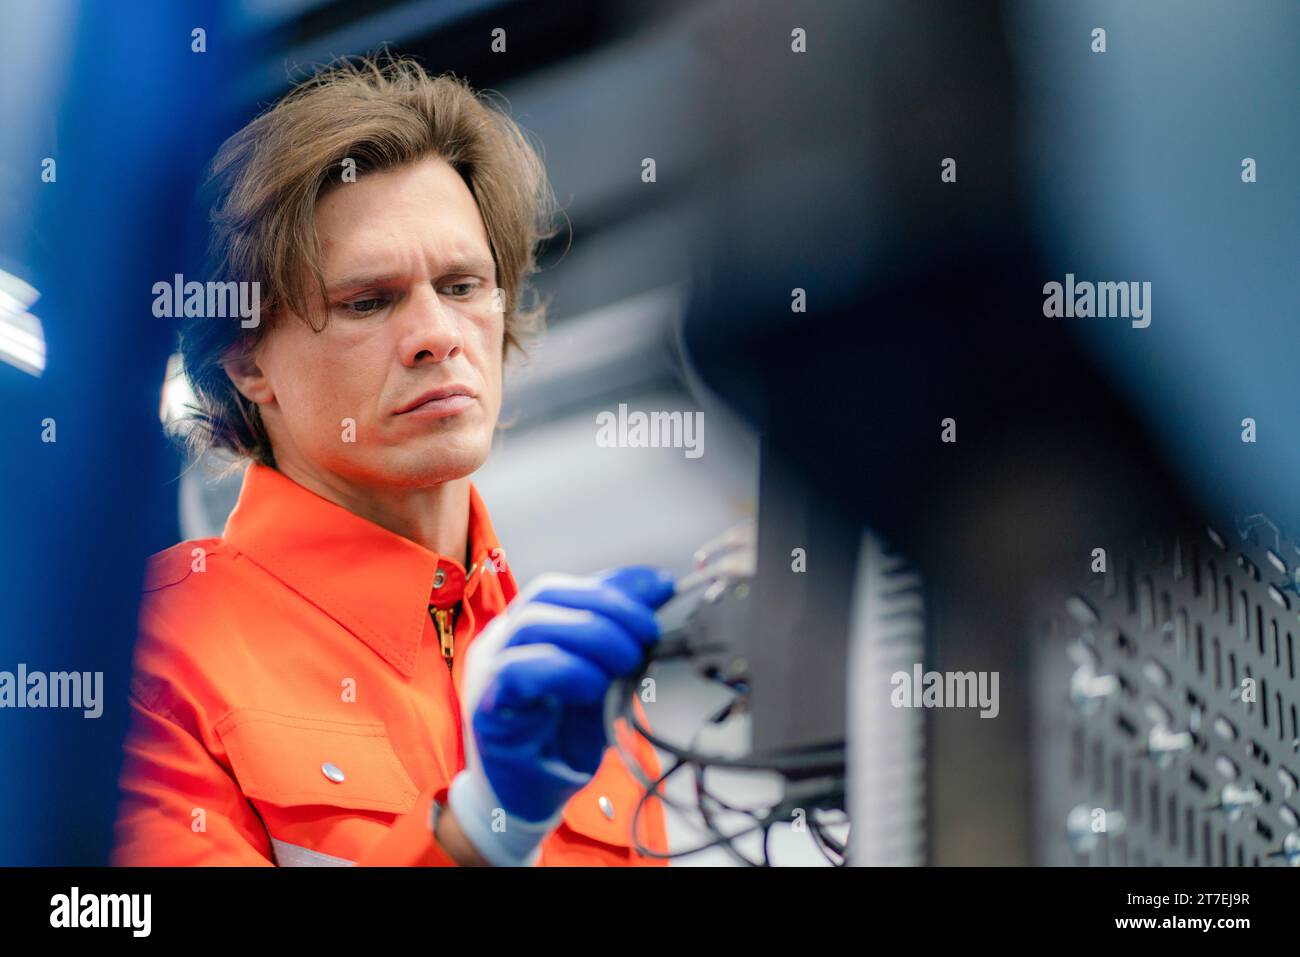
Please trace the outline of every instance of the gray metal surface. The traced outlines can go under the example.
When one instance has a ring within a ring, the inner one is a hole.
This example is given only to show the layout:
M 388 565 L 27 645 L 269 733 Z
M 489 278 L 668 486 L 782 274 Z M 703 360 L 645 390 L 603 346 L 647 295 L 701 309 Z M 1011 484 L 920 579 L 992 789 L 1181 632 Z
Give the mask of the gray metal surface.
M 1295 640 L 1300 633 L 1295 581 L 1300 545 L 1261 515 L 1239 519 L 1237 528 L 1207 528 L 1109 558 L 1108 569 L 1078 591 L 1052 602 L 1043 631 L 1036 637 L 1032 735 L 1035 761 L 1036 860 L 1046 864 L 1270 866 L 1300 863 L 1300 796 L 1295 793 L 1300 766 Z

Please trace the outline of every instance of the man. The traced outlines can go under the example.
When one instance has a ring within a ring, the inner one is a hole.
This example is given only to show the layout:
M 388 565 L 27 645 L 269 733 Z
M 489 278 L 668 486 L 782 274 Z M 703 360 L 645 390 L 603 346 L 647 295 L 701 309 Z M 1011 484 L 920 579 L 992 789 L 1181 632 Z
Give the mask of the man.
M 661 864 L 635 847 L 666 851 L 662 811 L 606 739 L 603 702 L 613 679 L 633 672 L 658 634 L 653 612 L 673 591 L 663 573 L 631 567 L 593 580 L 548 575 L 520 595 L 471 478 L 488 454 L 500 407 L 503 361 L 542 312 L 522 305 L 538 242 L 546 236 L 552 202 L 540 160 L 513 122 L 452 77 L 432 78 L 411 61 L 363 61 L 330 67 L 227 141 L 212 166 L 215 281 L 260 283 L 260 321 L 191 317 L 182 329 L 182 354 L 199 402 L 190 437 L 198 452 L 213 448 L 250 460 L 238 501 L 221 538 L 180 543 L 151 560 L 142 610 L 114 862 L 124 864 L 542 864 Z M 658 774 L 653 748 L 619 724 L 619 738 L 650 778 Z

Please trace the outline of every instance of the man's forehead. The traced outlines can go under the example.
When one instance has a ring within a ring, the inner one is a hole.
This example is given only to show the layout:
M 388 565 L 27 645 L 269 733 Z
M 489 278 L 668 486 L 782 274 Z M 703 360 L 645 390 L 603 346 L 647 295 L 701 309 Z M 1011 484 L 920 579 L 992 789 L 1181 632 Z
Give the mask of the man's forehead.
M 492 263 L 484 222 L 472 194 L 457 173 L 442 160 L 428 159 L 392 170 L 364 175 L 355 183 L 339 185 L 318 202 L 315 220 L 323 267 L 329 273 L 365 271 L 376 269 L 407 269 L 422 263 L 435 269 L 454 264 Z
M 453 224 L 441 229 L 433 222 L 409 229 L 391 229 L 378 222 L 356 223 L 341 231 L 320 233 L 321 267 L 329 284 L 406 275 L 428 271 L 488 274 L 495 269 L 486 237 L 476 237 L 471 230 Z

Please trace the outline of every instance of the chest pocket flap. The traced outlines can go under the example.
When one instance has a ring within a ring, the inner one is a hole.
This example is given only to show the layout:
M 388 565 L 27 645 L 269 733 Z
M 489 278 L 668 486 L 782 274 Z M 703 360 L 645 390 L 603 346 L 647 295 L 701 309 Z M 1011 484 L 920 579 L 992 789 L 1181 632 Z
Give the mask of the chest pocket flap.
M 347 722 L 286 715 L 254 709 L 239 709 L 223 717 L 216 727 L 238 781 L 246 797 L 278 806 L 323 805 L 401 814 L 412 809 L 420 792 L 393 749 L 383 722 Z
M 642 787 L 632 775 L 615 749 L 608 748 L 593 779 L 570 799 L 563 812 L 564 823 L 581 835 L 607 844 L 629 849 L 633 846 L 631 827 L 635 809 L 642 795 Z

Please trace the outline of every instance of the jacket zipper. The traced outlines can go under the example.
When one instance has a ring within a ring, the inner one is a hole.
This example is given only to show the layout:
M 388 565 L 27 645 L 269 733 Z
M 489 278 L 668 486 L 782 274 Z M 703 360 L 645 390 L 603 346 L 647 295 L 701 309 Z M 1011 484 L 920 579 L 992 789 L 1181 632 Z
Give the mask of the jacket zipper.
M 459 767 L 464 767 L 464 743 L 462 723 L 460 717 L 460 705 L 454 682 L 452 678 L 454 658 L 454 625 L 452 611 L 445 609 L 439 609 L 430 604 L 429 611 L 439 639 L 440 648 L 448 668 L 449 686 L 455 718 L 454 723 L 457 734 L 457 757 L 459 761 Z
M 438 635 L 442 655 L 447 665 L 449 672 L 452 670 L 454 658 L 454 632 L 450 610 L 430 606 L 430 612 Z

